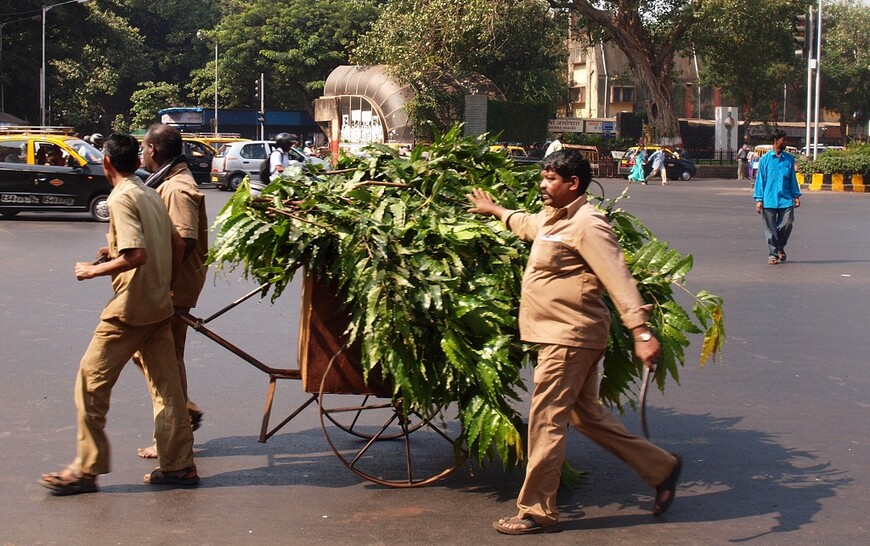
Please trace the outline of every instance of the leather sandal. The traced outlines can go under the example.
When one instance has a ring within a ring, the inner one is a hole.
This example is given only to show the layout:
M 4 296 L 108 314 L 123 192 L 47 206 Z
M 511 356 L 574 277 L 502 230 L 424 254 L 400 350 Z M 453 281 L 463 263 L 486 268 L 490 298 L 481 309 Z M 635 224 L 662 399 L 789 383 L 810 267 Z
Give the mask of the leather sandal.
M 95 492 L 98 490 L 96 482 L 96 476 L 90 475 L 80 474 L 69 468 L 59 472 L 43 474 L 38 483 L 40 485 L 49 489 L 51 494 L 55 496 L 67 496 Z
M 538 524 L 535 520 L 527 516 L 522 518 L 518 517 L 508 518 L 503 518 L 493 523 L 493 527 L 500 533 L 510 535 L 520 535 L 561 532 L 562 528 L 557 524 L 545 526 Z M 509 523 L 511 525 L 519 525 L 519 528 L 508 527 Z
M 184 487 L 193 487 L 198 485 L 200 481 L 196 467 L 192 466 L 187 468 L 176 471 L 163 471 L 159 468 L 155 468 L 150 474 L 146 474 L 143 479 L 144 483 L 152 485 L 172 485 Z
M 677 484 L 682 468 L 682 461 L 679 456 L 674 455 L 677 461 L 676 465 L 669 476 L 660 484 L 656 488 L 656 494 L 653 505 L 652 513 L 655 515 L 663 514 L 671 505 L 675 497 Z

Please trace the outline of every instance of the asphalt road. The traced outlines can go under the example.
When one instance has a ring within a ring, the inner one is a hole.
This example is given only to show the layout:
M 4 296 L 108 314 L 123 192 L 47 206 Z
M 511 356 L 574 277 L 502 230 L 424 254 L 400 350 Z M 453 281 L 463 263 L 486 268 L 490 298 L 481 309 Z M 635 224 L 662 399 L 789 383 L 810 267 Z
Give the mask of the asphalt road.
M 503 471 L 497 462 L 481 469 L 469 465 L 429 488 L 391 490 L 363 481 L 343 467 L 325 442 L 316 408 L 309 407 L 265 444 L 256 442 L 267 385 L 267 376 L 199 334 L 191 333 L 187 358 L 192 397 L 207 412 L 195 445 L 202 486 L 193 490 L 152 490 L 141 482 L 154 463 L 137 458 L 134 449 L 150 443 L 151 403 L 142 377 L 131 365 L 115 388 L 108 430 L 113 447 L 113 472 L 100 479 L 100 493 L 68 498 L 53 498 L 35 482 L 41 472 L 59 470 L 74 457 L 75 421 L 72 392 L 75 369 L 112 289 L 106 279 L 76 282 L 73 263 L 89 259 L 104 241 L 105 227 L 78 215 L 23 214 L 0 222 L 0 544 L 526 544 L 545 540 L 550 544 L 867 544 L 868 537 L 870 384 L 867 349 L 870 290 L 870 195 L 810 193 L 802 201 L 785 265 L 768 266 L 761 220 L 754 212 L 749 187 L 732 180 L 694 180 L 661 186 L 634 186 L 624 205 L 676 248 L 696 257 L 687 288 L 708 290 L 725 297 L 728 339 L 723 359 L 702 369 L 697 364 L 699 338 L 690 349 L 680 385 L 652 395 L 648 417 L 654 441 L 684 457 L 685 468 L 675 503 L 668 514 L 657 519 L 648 513 L 652 492 L 621 463 L 572 432 L 568 460 L 591 473 L 582 487 L 560 495 L 565 531 L 545 538 L 500 536 L 490 527 L 493 520 L 512 513 L 522 473 Z M 299 298 L 294 286 L 276 303 L 249 301 L 211 323 L 217 331 L 273 367 L 295 367 Z M 209 277 L 198 314 L 209 315 L 253 288 L 252 284 L 232 273 Z M 279 381 L 273 423 L 307 398 L 297 381 Z M 210 214 L 215 215 L 228 194 L 207 189 Z M 608 197 L 622 191 L 624 181 L 603 180 Z M 636 413 L 624 417 L 633 430 L 640 431 Z

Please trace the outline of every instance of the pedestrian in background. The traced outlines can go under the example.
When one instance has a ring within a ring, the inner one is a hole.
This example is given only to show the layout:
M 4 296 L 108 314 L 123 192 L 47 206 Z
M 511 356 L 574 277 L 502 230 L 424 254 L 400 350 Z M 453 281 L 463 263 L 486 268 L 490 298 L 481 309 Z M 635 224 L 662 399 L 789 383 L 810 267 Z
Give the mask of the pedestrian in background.
M 172 282 L 171 289 L 174 314 L 170 322 L 175 348 L 175 359 L 178 369 L 192 431 L 196 431 L 202 422 L 203 412 L 190 398 L 185 362 L 184 358 L 188 325 L 179 315 L 187 315 L 196 305 L 206 277 L 205 261 L 208 253 L 208 220 L 205 205 L 205 198 L 195 182 L 183 152 L 183 139 L 179 131 L 171 126 L 159 123 L 150 126 L 143 140 L 143 163 L 152 174 L 144 184 L 155 189 L 163 202 L 175 228 L 183 239 L 185 246 L 182 263 Z M 146 448 L 138 448 L 138 456 L 145 458 L 157 458 L 156 444 Z M 133 361 L 141 367 L 141 361 L 137 356 Z
M 566 448 L 567 428 L 569 424 L 629 465 L 643 480 L 656 490 L 652 513 L 658 514 L 667 510 L 673 501 L 682 464 L 680 458 L 632 434 L 599 402 L 599 363 L 608 344 L 611 315 L 602 295 L 606 292 L 615 304 L 625 328 L 634 336 L 634 356 L 651 370 L 660 356 L 661 345 L 646 324 L 651 306 L 645 304 L 625 263 L 623 252 L 607 219 L 587 200 L 586 191 L 592 178 L 591 166 L 578 150 L 562 150 L 542 159 L 540 187 L 545 208 L 534 215 L 498 206 L 487 192 L 476 188 L 468 197 L 473 206 L 468 212 L 498 217 L 519 238 L 532 242 L 529 259 L 523 276 L 519 318 L 521 340 L 539 346 L 528 426 L 528 458 L 525 481 L 517 500 L 518 514 L 492 523 L 499 533 L 518 535 L 558 531 L 559 516 L 556 499 Z
M 747 160 L 749 171 L 749 179 L 754 183 L 757 172 L 759 160 L 759 157 L 754 148 L 747 156 Z
M 548 156 L 554 152 L 559 151 L 563 149 L 563 145 L 562 141 L 564 137 L 564 133 L 556 133 L 553 141 L 549 145 L 546 150 L 544 157 Z
M 787 256 L 784 250 L 792 231 L 794 219 L 794 208 L 799 207 L 801 192 L 797 182 L 794 156 L 785 151 L 786 139 L 784 131 L 774 131 L 773 136 L 773 148 L 760 159 L 754 189 L 755 211 L 762 216 L 769 253 L 768 262 L 771 266 L 786 261 Z
M 649 157 L 648 161 L 651 165 L 651 171 L 645 178 L 643 183 L 646 184 L 649 180 L 657 174 L 660 174 L 662 181 L 662 186 L 667 186 L 669 182 L 668 182 L 665 162 L 667 150 L 668 149 L 664 146 L 656 151 Z
M 150 387 L 154 409 L 154 420 L 159 466 L 143 478 L 146 484 L 198 485 L 199 479 L 193 459 L 193 438 L 174 355 L 174 345 L 170 324 L 173 311 L 170 288 L 172 274 L 182 262 L 184 243 L 172 225 L 164 205 L 155 191 L 147 187 L 134 174 L 139 167 L 139 144 L 133 136 L 112 134 L 106 142 L 102 168 L 113 189 L 108 198 L 109 218 L 108 246 L 99 249 L 96 262 L 78 262 L 75 267 L 76 279 L 82 280 L 111 275 L 114 294 L 102 312 L 99 324 L 81 361 L 75 389 L 75 401 L 78 418 L 77 451 L 74 461 L 63 471 L 43 474 L 39 482 L 54 495 L 73 495 L 97 491 L 97 476 L 110 472 L 110 450 L 105 428 L 112 390 L 126 364 L 138 350 Z
M 748 137 L 744 139 L 744 143 L 738 151 L 737 156 L 738 165 L 737 172 L 737 179 L 742 180 L 747 179 L 749 162 L 748 161 L 748 156 L 752 149 L 748 142 Z
M 633 182 L 638 182 L 642 184 L 646 184 L 644 169 L 647 159 L 647 153 L 642 141 L 638 145 L 638 149 L 633 159 L 633 165 L 629 175 L 629 180 Z

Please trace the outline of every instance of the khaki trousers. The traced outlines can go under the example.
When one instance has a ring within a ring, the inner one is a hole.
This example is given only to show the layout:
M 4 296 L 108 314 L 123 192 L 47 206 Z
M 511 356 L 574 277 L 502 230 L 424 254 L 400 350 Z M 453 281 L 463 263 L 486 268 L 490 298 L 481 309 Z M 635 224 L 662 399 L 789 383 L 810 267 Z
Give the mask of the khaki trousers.
M 104 474 L 110 472 L 110 449 L 105 427 L 113 387 L 126 364 L 138 350 L 151 393 L 154 411 L 155 436 L 160 470 L 170 472 L 193 466 L 193 438 L 175 357 L 175 348 L 169 320 L 146 326 L 131 326 L 113 319 L 100 322 L 81 361 L 75 389 L 75 400 L 78 416 L 77 455 L 72 467 L 85 474 Z
M 184 358 L 188 328 L 188 324 L 181 319 L 178 314 L 174 314 L 171 319 L 171 330 L 175 348 L 175 356 L 186 406 L 189 412 L 199 411 L 199 407 L 194 403 L 190 401 L 188 391 L 188 382 L 186 372 L 186 367 Z M 133 358 L 133 362 L 142 370 L 143 369 L 140 354 L 136 353 Z M 174 307 L 177 312 L 189 313 L 191 308 L 187 307 Z
M 532 517 L 538 524 L 546 526 L 556 524 L 559 518 L 556 502 L 562 464 L 565 457 L 567 428 L 569 423 L 594 442 L 616 456 L 631 467 L 648 485 L 654 487 L 660 484 L 670 475 L 676 464 L 676 459 L 672 454 L 628 432 L 618 419 L 599 402 L 597 364 L 603 354 L 603 350 L 578 348 L 555 345 L 541 345 L 534 374 L 535 387 L 532 398 L 528 428 L 528 461 L 525 480 L 517 501 L 520 517 Z

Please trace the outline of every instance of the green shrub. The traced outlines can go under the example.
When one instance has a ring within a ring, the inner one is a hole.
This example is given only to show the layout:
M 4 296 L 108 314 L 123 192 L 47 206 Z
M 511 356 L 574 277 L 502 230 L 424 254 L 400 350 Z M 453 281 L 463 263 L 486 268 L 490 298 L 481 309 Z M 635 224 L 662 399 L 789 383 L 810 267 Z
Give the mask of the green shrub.
M 798 157 L 797 164 L 797 171 L 808 176 L 814 173 L 829 174 L 861 174 L 866 175 L 870 174 L 870 145 L 864 144 L 850 146 L 844 150 L 831 150 L 824 153 L 814 161 Z

